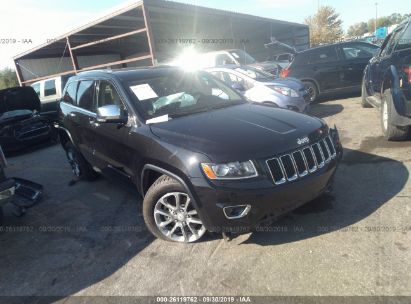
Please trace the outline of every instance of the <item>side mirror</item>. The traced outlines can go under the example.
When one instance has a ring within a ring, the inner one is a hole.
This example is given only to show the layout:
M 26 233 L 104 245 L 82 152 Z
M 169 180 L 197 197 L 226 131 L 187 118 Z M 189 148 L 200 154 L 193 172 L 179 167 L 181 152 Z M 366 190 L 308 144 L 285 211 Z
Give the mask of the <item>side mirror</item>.
M 97 122 L 104 123 L 125 123 L 128 119 L 123 115 L 121 110 L 119 106 L 115 105 L 107 105 L 105 106 L 99 107 L 97 110 Z
M 235 90 L 243 92 L 247 90 L 245 88 L 242 84 L 238 83 L 233 83 L 235 84 L 232 84 L 231 88 Z

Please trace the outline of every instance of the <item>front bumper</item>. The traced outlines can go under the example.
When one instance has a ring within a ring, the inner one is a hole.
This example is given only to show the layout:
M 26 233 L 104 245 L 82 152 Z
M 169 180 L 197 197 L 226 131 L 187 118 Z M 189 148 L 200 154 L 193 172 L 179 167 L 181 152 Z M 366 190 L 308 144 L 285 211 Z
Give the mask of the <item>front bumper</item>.
M 333 141 L 335 146 L 335 157 L 314 172 L 282 184 L 275 184 L 268 169 L 263 167 L 263 163 L 259 162 L 257 165 L 260 175 L 252 179 L 219 181 L 218 183 L 213 183 L 204 178 L 191 178 L 192 191 L 201 218 L 205 226 L 209 231 L 216 232 L 229 232 L 244 233 L 251 230 L 263 222 L 274 220 L 288 212 L 316 198 L 329 188 L 331 184 L 339 162 L 342 157 L 342 148 L 339 142 L 338 133 L 336 130 Z M 224 212 L 224 207 L 231 206 L 244 206 L 248 208 L 246 216 L 229 219 Z

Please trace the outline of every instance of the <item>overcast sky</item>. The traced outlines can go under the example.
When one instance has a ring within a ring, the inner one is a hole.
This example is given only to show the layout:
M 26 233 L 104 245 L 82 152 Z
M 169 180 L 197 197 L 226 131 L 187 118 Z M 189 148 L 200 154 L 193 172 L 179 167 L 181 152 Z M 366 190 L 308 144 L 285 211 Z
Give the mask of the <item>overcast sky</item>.
M 12 57 L 24 51 L 34 47 L 75 28 L 113 11 L 137 1 L 118 0 L 0 0 L 1 5 L 0 34 L 0 68 L 13 65 Z M 215 8 L 229 10 L 277 19 L 302 23 L 306 17 L 315 13 L 319 4 L 333 6 L 341 16 L 345 28 L 354 23 L 367 20 L 375 16 L 375 0 L 180 0 L 176 2 L 182 2 Z M 377 0 L 379 16 L 395 13 L 411 13 L 411 0 Z M 20 42 L 12 43 L 5 41 L 5 39 L 15 39 Z

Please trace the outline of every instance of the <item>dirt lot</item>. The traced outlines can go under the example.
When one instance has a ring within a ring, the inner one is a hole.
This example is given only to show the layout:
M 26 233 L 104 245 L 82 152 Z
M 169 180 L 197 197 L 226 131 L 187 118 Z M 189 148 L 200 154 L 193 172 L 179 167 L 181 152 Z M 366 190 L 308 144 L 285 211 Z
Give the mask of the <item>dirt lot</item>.
M 329 124 L 338 126 L 344 147 L 344 157 L 337 173 L 333 192 L 304 206 L 273 225 L 269 231 L 239 236 L 230 242 L 223 241 L 217 234 L 200 243 L 185 245 L 156 240 L 146 231 L 141 214 L 141 200 L 132 188 L 103 178 L 94 183 L 80 182 L 70 186 L 71 173 L 62 150 L 58 145 L 38 149 L 9 159 L 8 175 L 29 178 L 45 185 L 44 199 L 20 218 L 8 216 L 0 236 L 0 295 L 277 295 L 411 295 L 411 182 L 408 177 L 411 167 L 411 140 L 400 143 L 388 143 L 381 136 L 378 111 L 374 109 L 361 109 L 359 96 L 324 102 L 313 106 L 312 113 L 325 119 Z

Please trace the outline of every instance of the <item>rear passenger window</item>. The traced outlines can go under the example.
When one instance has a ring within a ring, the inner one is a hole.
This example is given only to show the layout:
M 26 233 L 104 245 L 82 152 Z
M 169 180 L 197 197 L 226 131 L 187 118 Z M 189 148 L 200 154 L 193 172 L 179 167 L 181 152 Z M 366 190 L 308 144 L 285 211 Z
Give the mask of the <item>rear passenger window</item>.
M 56 95 L 56 84 L 55 80 L 48 80 L 44 82 L 44 94 L 45 96 L 49 96 Z
M 76 94 L 77 90 L 78 82 L 72 82 L 68 84 L 67 88 L 63 97 L 63 101 L 67 103 L 73 104 L 77 103 L 75 102 Z
M 324 47 L 312 51 L 310 54 L 309 59 L 309 63 L 313 64 L 322 63 L 333 62 L 338 60 L 337 57 L 336 49 L 333 47 Z
M 81 81 L 78 87 L 77 98 L 78 106 L 86 110 L 90 111 L 94 111 L 94 81 Z

